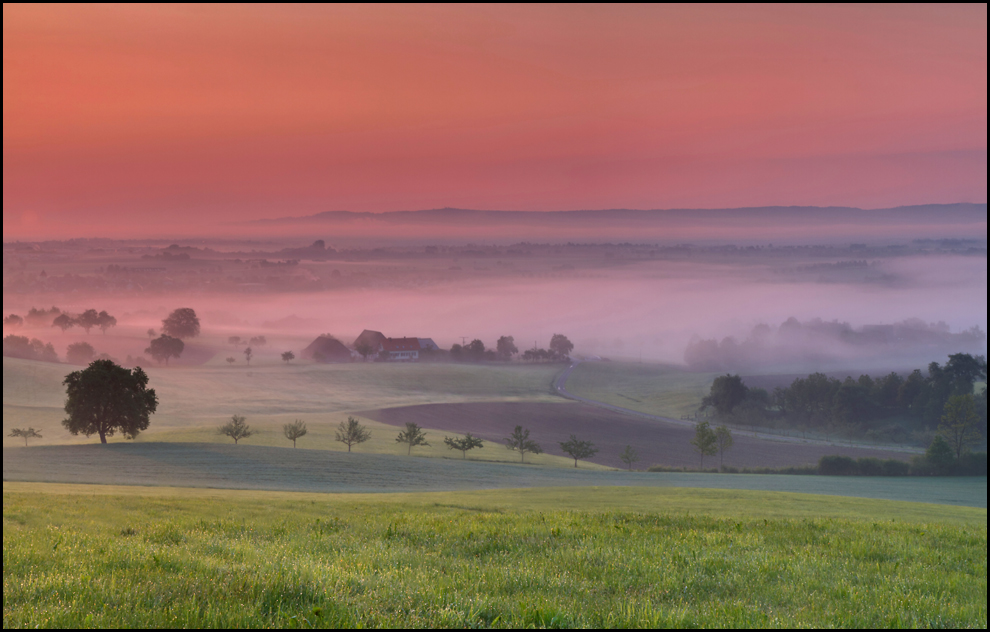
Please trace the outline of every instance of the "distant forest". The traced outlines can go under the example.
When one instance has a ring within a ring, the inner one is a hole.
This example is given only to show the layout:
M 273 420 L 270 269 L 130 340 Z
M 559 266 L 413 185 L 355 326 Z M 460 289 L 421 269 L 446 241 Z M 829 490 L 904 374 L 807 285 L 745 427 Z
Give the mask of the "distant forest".
M 814 319 L 803 323 L 792 317 L 777 327 L 761 324 L 754 327 L 749 336 L 741 342 L 732 337 L 721 339 L 694 339 L 686 347 L 684 358 L 690 370 L 707 372 L 742 371 L 770 367 L 835 364 L 844 360 L 873 357 L 881 357 L 897 360 L 907 357 L 938 357 L 958 352 L 979 353 L 984 349 L 986 334 L 977 327 L 954 334 L 945 323 L 928 324 L 916 318 L 889 325 L 866 325 L 858 329 L 845 322 Z
M 760 388 L 749 388 L 738 375 L 727 375 L 716 378 L 709 395 L 704 400 L 701 410 L 724 422 L 746 426 L 787 428 L 830 436 L 841 435 L 887 442 L 913 442 L 927 446 L 939 425 L 945 422 L 946 404 L 954 397 L 965 397 L 974 414 L 973 429 L 984 443 L 987 435 L 987 395 L 985 383 L 979 393 L 973 394 L 979 382 L 986 382 L 987 365 L 985 357 L 959 353 L 952 355 L 944 365 L 934 362 L 928 365 L 926 374 L 919 368 L 904 377 L 896 373 L 880 376 L 861 375 L 858 379 L 848 375 L 843 381 L 818 372 L 796 379 L 788 386 L 775 388 L 772 393 Z

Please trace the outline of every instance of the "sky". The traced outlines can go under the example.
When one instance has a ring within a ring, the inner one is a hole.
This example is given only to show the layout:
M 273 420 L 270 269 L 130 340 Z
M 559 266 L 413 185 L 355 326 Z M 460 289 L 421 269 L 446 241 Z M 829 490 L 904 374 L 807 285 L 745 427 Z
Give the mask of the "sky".
M 340 210 L 377 212 L 447 207 L 538 211 L 622 208 L 712 208 L 775 205 L 836 205 L 866 207 L 987 201 L 987 5 L 833 6 L 45 6 L 3 5 L 3 240 L 95 236 L 118 237 L 209 232 L 229 222 Z

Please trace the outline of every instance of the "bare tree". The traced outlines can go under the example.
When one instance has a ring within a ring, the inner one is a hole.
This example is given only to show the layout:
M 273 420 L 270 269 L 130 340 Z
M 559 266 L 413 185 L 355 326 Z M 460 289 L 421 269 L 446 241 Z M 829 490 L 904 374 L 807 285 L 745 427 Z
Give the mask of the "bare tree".
M 28 444 L 28 439 L 35 438 L 43 438 L 39 431 L 35 430 L 32 426 L 27 429 L 13 428 L 9 436 L 14 437 L 22 437 L 25 441 L 25 448 Z
M 466 454 L 469 450 L 483 447 L 483 440 L 468 433 L 462 438 L 450 437 L 444 437 L 444 443 L 451 449 L 462 451 L 463 457 L 466 460 Z
M 258 433 L 252 429 L 245 423 L 246 418 L 236 414 L 231 417 L 231 421 L 218 427 L 217 432 L 220 435 L 228 436 L 234 440 L 236 445 L 240 439 L 247 438 Z
M 517 425 L 510 437 L 504 439 L 507 448 L 511 450 L 516 450 L 520 452 L 521 456 L 521 461 L 525 463 L 525 453 L 539 454 L 543 452 L 542 448 L 534 441 L 529 439 L 530 431 Z
M 336 434 L 336 441 L 346 444 L 348 448 L 349 453 L 353 445 L 362 443 L 370 439 L 371 434 L 370 430 L 365 429 L 355 417 L 348 417 L 346 422 L 340 422 Z
M 410 422 L 406 422 L 406 431 L 401 431 L 395 441 L 399 443 L 404 443 L 408 445 L 408 450 L 407 455 L 411 455 L 411 448 L 418 446 L 427 446 L 431 445 L 426 440 L 426 436 L 422 429 L 417 424 Z
M 598 450 L 591 441 L 579 441 L 573 433 L 567 442 L 560 442 L 560 446 L 563 452 L 571 456 L 574 460 L 574 467 L 577 468 L 578 459 L 586 459 L 596 454 Z
M 283 431 L 287 439 L 291 440 L 293 442 L 293 446 L 295 449 L 297 440 L 308 433 L 305 422 L 298 419 L 293 422 L 283 426 Z
M 620 454 L 620 458 L 623 462 L 627 464 L 629 470 L 631 471 L 631 467 L 633 463 L 639 461 L 638 455 L 631 445 L 627 445 L 624 451 Z

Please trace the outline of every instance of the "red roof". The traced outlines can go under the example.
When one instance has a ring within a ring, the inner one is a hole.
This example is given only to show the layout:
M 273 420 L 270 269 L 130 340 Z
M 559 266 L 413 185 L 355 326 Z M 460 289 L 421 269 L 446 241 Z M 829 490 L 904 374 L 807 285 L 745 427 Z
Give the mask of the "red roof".
M 383 350 L 391 352 L 404 351 L 418 351 L 422 349 L 418 338 L 387 338 L 381 343 Z

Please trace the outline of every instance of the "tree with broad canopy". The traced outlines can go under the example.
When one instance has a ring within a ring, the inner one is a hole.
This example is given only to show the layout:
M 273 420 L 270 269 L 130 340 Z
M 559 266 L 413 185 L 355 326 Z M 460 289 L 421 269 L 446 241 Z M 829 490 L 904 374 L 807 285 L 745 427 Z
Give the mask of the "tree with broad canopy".
M 103 444 L 118 431 L 131 440 L 150 425 L 150 417 L 157 409 L 158 399 L 154 389 L 147 389 L 148 377 L 139 366 L 131 370 L 122 367 L 109 360 L 96 360 L 86 369 L 74 372 L 66 376 L 63 382 L 67 390 L 65 409 L 68 416 L 62 423 L 73 435 L 83 434 L 87 437 L 98 433 Z

